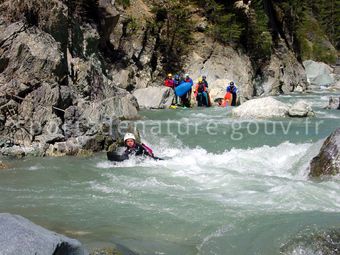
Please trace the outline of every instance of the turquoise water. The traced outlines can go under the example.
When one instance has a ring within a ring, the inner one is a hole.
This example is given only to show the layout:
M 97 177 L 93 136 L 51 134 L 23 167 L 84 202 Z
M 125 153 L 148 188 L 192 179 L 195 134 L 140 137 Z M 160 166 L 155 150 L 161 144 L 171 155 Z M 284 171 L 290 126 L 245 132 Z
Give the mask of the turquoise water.
M 0 201 L 1 211 L 23 215 L 36 223 L 55 231 L 79 239 L 90 250 L 96 247 L 105 247 L 119 243 L 140 254 L 262 254 L 267 255 L 280 254 L 280 247 L 306 229 L 324 230 L 333 227 L 340 228 L 340 177 L 334 177 L 321 182 L 308 179 L 308 163 L 318 152 L 324 138 L 340 125 L 340 111 L 321 109 L 328 101 L 328 93 L 277 97 L 282 101 L 292 103 L 300 99 L 309 101 L 318 116 L 307 119 L 241 120 L 231 118 L 229 110 L 219 108 L 201 109 L 157 110 L 140 112 L 145 118 L 136 125 L 140 128 L 143 142 L 151 146 L 156 155 L 168 158 L 163 161 L 133 159 L 119 163 L 107 162 L 104 152 L 89 158 L 29 158 L 10 162 L 14 168 L 0 172 Z M 317 254 L 300 247 L 300 251 L 292 254 Z

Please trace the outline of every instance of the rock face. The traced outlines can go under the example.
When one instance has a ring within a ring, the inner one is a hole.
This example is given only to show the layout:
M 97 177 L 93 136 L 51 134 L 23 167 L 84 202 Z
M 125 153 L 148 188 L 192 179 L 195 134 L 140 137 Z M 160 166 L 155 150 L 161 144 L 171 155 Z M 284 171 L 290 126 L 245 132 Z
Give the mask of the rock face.
M 310 105 L 306 102 L 302 100 L 301 100 L 297 102 L 289 109 L 288 114 L 291 117 L 302 117 L 313 116 L 315 115 Z
M 0 213 L 0 240 L 1 254 L 8 255 L 29 255 L 33 254 L 54 255 L 58 254 L 69 255 L 88 255 L 88 252 L 84 249 L 79 241 L 67 237 L 45 229 L 18 215 L 13 215 L 5 213 Z
M 234 81 L 239 90 L 241 97 L 249 99 L 253 96 L 253 89 L 252 80 L 254 75 L 250 59 L 246 55 L 242 54 L 229 46 L 222 46 L 221 44 L 214 42 L 202 33 L 195 33 L 196 43 L 201 46 L 195 48 L 189 57 L 187 62 L 185 63 L 186 69 L 193 79 L 196 85 L 199 76 L 206 75 L 209 83 L 209 92 L 212 99 L 220 97 L 224 97 L 226 88 L 230 81 Z
M 261 98 L 250 100 L 244 103 L 240 106 L 232 109 L 232 115 L 236 117 L 247 118 L 275 118 L 286 117 L 289 111 L 289 106 L 271 97 L 264 97 L 266 98 Z
M 281 44 L 281 45 L 274 55 L 273 54 L 268 65 L 262 70 L 262 74 L 255 79 L 256 86 L 255 87 L 256 95 L 269 95 L 286 94 L 294 91 L 301 92 L 305 91 L 307 87 L 307 78 L 303 67 L 297 60 L 293 54 L 285 45 Z
M 314 177 L 318 177 L 324 175 L 335 175 L 340 173 L 340 128 L 338 128 L 327 138 L 322 146 L 318 155 L 311 160 L 310 167 L 310 171 L 309 176 Z
M 172 88 L 167 87 L 150 87 L 142 89 L 138 89 L 133 92 L 133 96 L 136 97 L 139 107 L 149 109 L 151 108 L 156 109 L 160 109 L 169 108 L 172 102 L 174 97 L 174 93 Z
M 313 60 L 308 60 L 303 62 L 303 64 L 305 68 L 307 77 L 309 82 L 313 85 L 324 86 L 331 85 L 334 83 L 334 79 L 331 74 L 332 74 L 333 70 L 331 67 L 324 63 L 312 61 Z
M 0 140 L 5 139 L 10 142 L 0 146 L 0 154 L 20 156 L 29 154 L 44 155 L 46 150 L 57 143 L 66 143 L 68 139 L 85 138 L 77 140 L 91 140 L 91 143 L 80 142 L 75 144 L 74 148 L 98 151 L 106 148 L 110 139 L 103 141 L 97 138 L 104 135 L 110 137 L 112 129 L 104 133 L 102 126 L 115 119 L 138 119 L 138 104 L 136 100 L 129 92 L 116 86 L 107 69 L 103 54 L 103 37 L 107 36 L 104 27 L 96 29 L 79 17 L 74 19 L 74 28 L 63 22 L 69 19 L 65 16 L 70 6 L 61 1 L 48 2 L 44 6 L 40 0 L 34 3 L 41 8 L 38 13 L 38 24 L 32 24 L 20 17 L 17 22 L 8 21 L 0 19 Z M 101 24 L 108 30 L 113 29 L 115 15 L 106 13 Z M 50 19 L 46 20 L 44 15 L 50 12 L 51 7 L 54 11 Z M 25 8 L 35 8 L 24 1 Z M 40 148 L 32 153 L 28 148 Z M 5 1 L 1 8 L 5 7 L 10 1 Z M 93 144 L 93 148 L 88 148 L 89 144 Z M 6 10 L 10 12 L 10 6 Z

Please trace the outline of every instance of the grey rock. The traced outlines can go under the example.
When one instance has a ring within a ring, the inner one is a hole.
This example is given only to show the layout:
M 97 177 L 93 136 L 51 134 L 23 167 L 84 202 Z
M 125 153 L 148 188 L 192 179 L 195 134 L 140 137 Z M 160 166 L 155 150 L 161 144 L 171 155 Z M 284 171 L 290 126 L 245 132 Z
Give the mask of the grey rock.
M 340 128 L 338 128 L 326 139 L 322 146 L 318 155 L 311 160 L 309 168 L 310 171 L 309 176 L 313 177 L 317 177 L 327 175 L 336 175 L 340 173 Z
M 57 254 L 72 255 L 88 255 L 88 252 L 84 249 L 79 241 L 67 237 L 45 229 L 18 215 L 13 215 L 6 213 L 0 213 L 0 246 L 1 248 L 0 255 L 30 255 L 34 254 L 41 255 L 53 255 Z
M 286 45 L 282 45 L 276 53 L 272 55 L 270 61 L 269 65 L 265 66 L 262 70 L 263 74 L 259 83 L 262 88 L 262 91 L 258 89 L 259 94 L 263 91 L 263 95 L 275 95 L 283 93 L 286 94 L 294 91 L 297 92 L 302 92 L 306 90 L 308 85 L 307 82 L 307 78 L 303 67 L 297 60 L 293 53 L 287 49 Z
M 4 87 L 0 84 L 1 90 L 10 93 L 16 92 L 14 89 L 17 84 L 24 84 L 29 87 L 34 86 L 43 80 L 44 81 L 54 82 L 56 78 L 65 75 L 67 71 L 63 63 L 63 54 L 58 43 L 54 39 L 51 35 L 40 30 L 25 27 L 23 23 L 20 22 L 11 24 L 8 26 L 0 26 L 0 39 L 4 44 L 0 47 L 4 50 L 0 58 L 5 58 L 9 60 L 7 65 L 3 72 L 0 74 L 8 84 Z M 25 90 L 24 86 L 21 90 Z
M 306 102 L 302 100 L 301 100 L 297 102 L 292 106 L 291 106 L 288 112 L 288 115 L 291 117 L 301 117 L 314 116 L 315 114 L 312 109 L 310 105 Z
M 52 133 L 50 134 L 46 134 L 38 136 L 35 139 L 36 142 L 39 142 L 43 144 L 48 144 L 57 142 L 62 141 L 65 139 L 64 135 L 56 133 L 57 134 Z
M 327 109 L 340 109 L 340 98 L 335 98 L 331 96 L 330 95 L 328 105 L 323 108 Z
M 303 62 L 303 64 L 305 68 L 308 80 L 311 84 L 321 86 L 325 86 L 334 84 L 334 79 L 331 74 L 334 71 L 331 67 L 324 63 L 320 62 L 316 62 L 312 60 L 307 60 Z
M 232 109 L 232 115 L 236 117 L 245 118 L 264 118 L 262 119 L 271 118 L 277 118 L 286 117 L 288 114 L 289 106 L 271 97 L 266 97 L 264 98 L 260 98 L 249 100 L 237 107 Z
M 78 138 L 71 138 L 64 142 L 57 142 L 53 144 L 49 145 L 48 149 L 46 151 L 46 155 L 49 156 L 56 157 L 69 155 L 67 156 L 73 156 L 77 155 L 80 151 L 81 149 L 81 145 L 77 139 Z
M 87 102 L 83 104 L 81 108 L 83 109 L 82 115 L 91 123 L 100 123 L 105 120 L 108 119 L 120 118 L 123 119 L 135 119 L 139 118 L 138 113 L 138 104 L 135 98 L 129 93 L 124 92 L 123 94 L 108 98 L 104 100 L 100 101 Z
M 172 88 L 167 87 L 147 87 L 149 88 L 138 89 L 133 92 L 133 96 L 136 97 L 138 103 L 140 108 L 144 108 L 149 109 L 151 108 L 156 109 L 170 108 L 169 107 L 172 103 L 174 97 L 174 93 Z
M 44 145 L 37 143 L 32 143 L 34 144 L 29 144 L 31 145 L 27 147 L 23 146 L 13 145 L 6 147 L 0 148 L 0 155 L 3 155 L 9 157 L 17 158 L 21 158 L 27 156 L 44 156 L 45 154 L 45 145 Z

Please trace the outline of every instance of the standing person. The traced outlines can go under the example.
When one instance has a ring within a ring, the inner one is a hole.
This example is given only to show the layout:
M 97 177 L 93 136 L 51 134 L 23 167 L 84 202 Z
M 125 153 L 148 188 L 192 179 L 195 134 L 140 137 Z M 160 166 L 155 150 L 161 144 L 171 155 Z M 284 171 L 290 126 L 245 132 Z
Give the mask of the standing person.
M 190 89 L 186 94 L 180 97 L 181 99 L 181 104 L 185 107 L 191 107 L 191 101 L 190 103 L 191 99 L 192 89 Z M 193 84 L 193 81 L 190 77 L 188 73 L 186 73 L 184 78 L 184 82 L 190 83 L 192 87 Z
M 177 74 L 174 76 L 174 85 L 175 101 L 175 105 L 178 105 L 179 99 L 178 101 L 178 96 L 176 95 L 175 88 L 181 84 L 180 76 Z
M 168 87 L 174 88 L 174 81 L 172 77 L 172 75 L 170 72 L 164 82 L 164 85 Z
M 185 77 L 184 79 L 184 74 L 181 72 L 179 75 L 180 85 L 183 81 L 184 83 Z
M 204 83 L 206 88 L 208 88 L 208 83 L 206 79 L 207 79 L 206 75 L 204 75 L 203 74 L 202 79 Z
M 188 73 L 186 73 L 184 78 L 184 82 L 188 82 L 192 84 L 193 86 L 193 81 L 190 77 Z
M 198 79 L 198 83 L 196 84 L 194 93 L 197 101 L 197 105 L 199 106 L 203 106 L 204 105 L 208 107 L 209 106 L 209 102 L 207 93 L 207 89 L 205 84 L 202 78 L 201 77 Z
M 237 94 L 238 90 L 233 81 L 232 80 L 229 84 L 229 85 L 226 90 L 228 94 L 229 91 L 232 95 L 232 99 L 231 106 L 236 106 L 237 98 Z
M 206 75 L 203 75 L 202 78 L 203 82 L 205 83 L 206 91 L 208 102 L 207 101 L 209 108 L 212 104 L 211 103 L 211 99 L 209 94 L 208 85 L 207 79 Z

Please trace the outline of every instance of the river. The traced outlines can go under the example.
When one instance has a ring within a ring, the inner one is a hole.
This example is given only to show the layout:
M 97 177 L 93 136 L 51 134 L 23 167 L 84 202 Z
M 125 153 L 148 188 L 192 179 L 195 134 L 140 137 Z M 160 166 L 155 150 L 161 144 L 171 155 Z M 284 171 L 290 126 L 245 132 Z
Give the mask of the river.
M 162 161 L 132 159 L 121 163 L 108 162 L 103 152 L 89 158 L 27 158 L 10 162 L 12 169 L 0 171 L 0 201 L 1 211 L 19 214 L 49 229 L 78 239 L 90 250 L 96 247 L 106 247 L 118 243 L 140 254 L 203 254 L 235 254 L 240 255 L 257 254 L 270 255 L 281 254 L 284 245 L 307 232 L 313 233 L 331 228 L 340 228 L 340 180 L 338 176 L 321 181 L 308 179 L 308 163 L 318 152 L 324 139 L 340 125 L 340 111 L 322 109 L 327 104 L 330 93 L 321 92 L 312 94 L 278 96 L 279 100 L 292 103 L 300 99 L 310 102 L 317 116 L 308 119 L 243 120 L 233 119 L 229 109 L 214 108 L 141 111 L 144 119 L 138 122 L 143 142 L 150 146 L 156 155 L 167 159 Z M 300 241 L 292 245 L 288 254 L 320 254 L 308 246 L 308 239 L 303 246 Z

